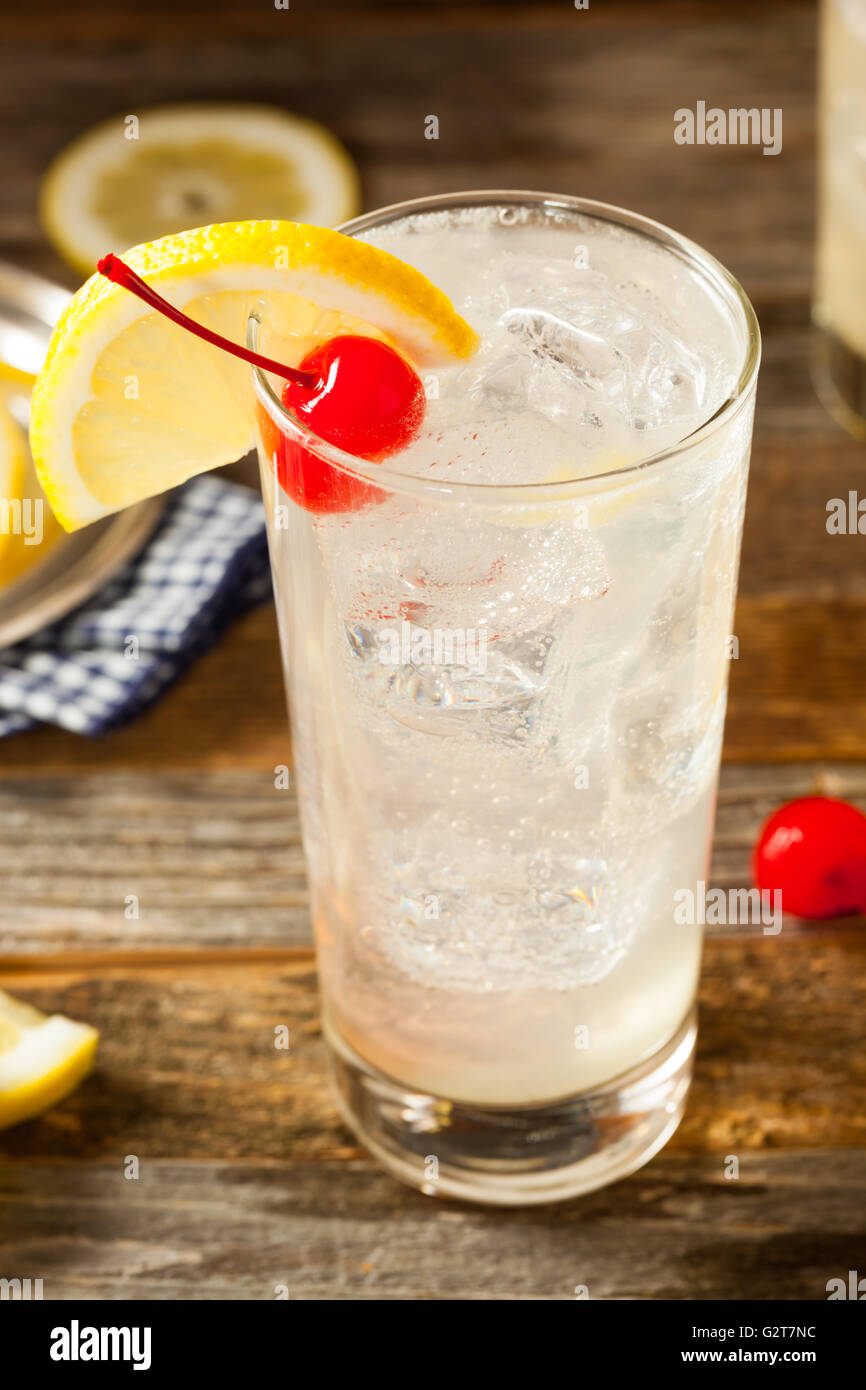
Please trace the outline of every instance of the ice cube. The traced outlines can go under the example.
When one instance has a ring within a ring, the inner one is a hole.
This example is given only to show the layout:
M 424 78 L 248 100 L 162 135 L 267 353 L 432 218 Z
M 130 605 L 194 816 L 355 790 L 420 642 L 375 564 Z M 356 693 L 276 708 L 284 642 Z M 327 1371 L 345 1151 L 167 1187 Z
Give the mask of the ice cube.
M 480 992 L 541 989 L 558 991 L 598 982 L 613 970 L 633 937 L 639 919 L 633 904 L 621 900 L 607 862 L 563 847 L 556 853 L 518 852 L 494 842 L 480 846 L 460 823 L 447 823 L 440 814 L 425 822 L 422 838 L 415 829 L 382 835 L 366 888 L 371 901 L 366 916 L 375 926 L 367 941 L 413 979 L 447 989 Z M 538 827 L 527 826 L 527 841 L 537 838 Z
M 572 320 L 542 308 L 510 307 L 498 321 L 535 367 L 524 385 L 527 405 L 556 420 L 569 419 L 578 434 L 582 425 L 594 424 L 607 443 L 617 442 L 617 418 L 634 435 L 653 435 L 653 447 L 660 448 L 680 437 L 700 411 L 707 392 L 707 373 L 704 361 L 656 315 L 642 318 L 631 300 L 607 285 L 602 302 L 595 286 L 575 304 Z
M 563 369 L 592 389 L 603 391 L 606 383 L 622 368 L 619 356 L 599 334 L 570 323 L 552 313 L 539 309 L 514 307 L 505 312 L 499 323 L 537 358 Z

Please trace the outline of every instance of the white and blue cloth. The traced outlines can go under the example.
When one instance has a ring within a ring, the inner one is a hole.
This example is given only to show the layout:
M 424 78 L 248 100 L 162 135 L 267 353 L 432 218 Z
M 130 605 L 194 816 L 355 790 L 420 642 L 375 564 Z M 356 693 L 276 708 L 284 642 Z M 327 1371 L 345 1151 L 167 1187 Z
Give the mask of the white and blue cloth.
M 15 645 L 0 650 L 0 738 L 47 722 L 81 734 L 99 735 L 126 723 L 155 702 L 195 659 L 207 650 L 236 617 L 271 594 L 263 505 L 257 493 L 224 479 L 208 475 L 187 482 L 172 498 L 158 528 L 145 547 L 92 598 L 63 619 Z

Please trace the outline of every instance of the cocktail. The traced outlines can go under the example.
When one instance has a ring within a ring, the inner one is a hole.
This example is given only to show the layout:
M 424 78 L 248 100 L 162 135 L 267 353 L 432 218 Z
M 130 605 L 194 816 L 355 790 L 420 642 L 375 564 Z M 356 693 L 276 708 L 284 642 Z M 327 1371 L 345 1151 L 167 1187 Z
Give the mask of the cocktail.
M 242 453 L 257 428 L 328 1041 L 345 1118 L 387 1167 L 422 1190 L 505 1204 L 545 1201 L 587 1191 L 632 1171 L 658 1150 L 679 1123 L 690 1078 L 701 945 L 700 923 L 677 908 L 706 879 L 723 724 L 759 344 L 754 312 L 736 282 L 700 248 L 653 222 L 598 203 L 536 194 L 477 192 L 389 208 L 333 232 L 284 222 L 227 224 L 181 234 L 103 261 L 61 322 L 34 397 L 32 444 L 40 475 L 60 519 L 71 529 Z
M 662 1145 L 680 1120 L 691 1068 L 701 928 L 675 922 L 675 894 L 707 877 L 758 354 L 758 331 L 747 299 L 717 263 L 675 234 L 631 214 L 574 199 L 485 193 L 407 204 L 356 221 L 343 230 L 412 263 L 439 285 L 482 336 L 477 355 L 427 377 L 424 429 L 395 459 L 370 464 L 322 443 L 285 408 L 276 384 L 258 372 L 262 475 L 291 710 L 327 1034 L 345 1117 L 386 1166 L 422 1189 L 502 1203 L 548 1200 L 587 1190 L 634 1169 Z M 278 358 L 287 349 L 276 324 L 255 314 L 249 345 Z M 314 476 L 328 485 L 305 497 L 301 480 Z
M 814 317 L 817 328 L 816 384 L 829 409 L 849 431 L 861 438 L 866 437 L 866 0 L 822 0 L 821 19 L 819 93 L 819 142 L 820 164 L 817 265 Z

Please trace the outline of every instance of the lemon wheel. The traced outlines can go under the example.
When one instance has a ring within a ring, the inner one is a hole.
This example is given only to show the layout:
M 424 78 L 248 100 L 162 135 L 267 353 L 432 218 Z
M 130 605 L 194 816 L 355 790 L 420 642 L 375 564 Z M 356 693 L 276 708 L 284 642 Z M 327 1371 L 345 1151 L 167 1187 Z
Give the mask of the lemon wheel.
M 107 119 L 79 137 L 55 159 L 44 179 L 39 210 L 47 232 L 63 256 L 84 273 L 91 274 L 100 256 L 202 224 L 255 219 L 288 219 L 333 227 L 357 214 L 359 203 L 358 175 L 347 153 L 331 133 L 317 123 L 262 104 L 190 103 L 156 107 Z

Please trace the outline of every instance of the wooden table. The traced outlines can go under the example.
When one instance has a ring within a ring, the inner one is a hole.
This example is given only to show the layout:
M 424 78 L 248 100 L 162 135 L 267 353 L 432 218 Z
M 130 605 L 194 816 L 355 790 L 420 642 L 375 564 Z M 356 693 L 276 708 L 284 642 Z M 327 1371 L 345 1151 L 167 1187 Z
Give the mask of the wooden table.
M 271 1298 L 278 1283 L 298 1298 L 568 1299 L 584 1283 L 593 1298 L 823 1299 L 828 1278 L 866 1267 L 863 1013 L 866 936 L 858 919 L 809 928 L 790 921 L 778 938 L 724 930 L 709 938 L 703 975 L 698 1071 L 684 1124 L 667 1149 L 639 1174 L 607 1191 L 557 1207 L 502 1213 L 421 1198 L 382 1173 L 338 1122 L 327 1087 L 300 844 L 291 794 L 274 790 L 273 768 L 290 757 L 272 610 L 253 612 L 144 719 L 97 744 L 47 728 L 0 744 L 0 985 L 102 1028 L 99 1070 L 71 1099 L 41 1119 L 0 1135 L 0 1275 L 43 1276 L 46 1298 Z M 93 119 L 168 98 L 272 99 L 332 123 L 362 165 L 367 206 L 456 187 L 542 187 L 629 205 L 675 226 L 715 252 L 742 279 L 756 306 L 765 338 L 730 705 L 712 877 L 722 887 L 747 884 L 749 849 L 762 818 L 781 799 L 821 787 L 866 803 L 866 586 L 862 537 L 826 535 L 826 500 L 866 486 L 866 451 L 833 425 L 813 396 L 808 375 L 814 140 L 814 13 L 811 4 L 606 4 L 578 13 L 569 4 L 323 5 L 235 14 L 190 1 L 129 9 L 97 0 L 73 9 L 57 0 L 10 16 L 0 66 L 4 106 L 0 254 L 59 277 L 64 273 L 41 236 L 34 212 L 38 181 L 50 154 Z M 676 147 L 673 109 L 696 102 L 783 108 L 784 152 L 774 159 L 753 148 Z M 274 1053 L 273 1027 L 291 1026 L 294 1051 Z M 424 117 L 440 116 L 439 142 L 424 140 Z M 126 1155 L 139 1157 L 139 1180 L 123 1178 Z M 140 897 L 140 919 L 125 920 L 127 895 Z M 739 1158 L 739 1180 L 725 1178 L 727 1156 Z

